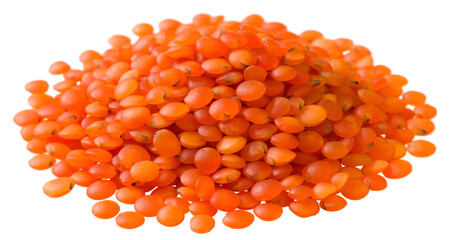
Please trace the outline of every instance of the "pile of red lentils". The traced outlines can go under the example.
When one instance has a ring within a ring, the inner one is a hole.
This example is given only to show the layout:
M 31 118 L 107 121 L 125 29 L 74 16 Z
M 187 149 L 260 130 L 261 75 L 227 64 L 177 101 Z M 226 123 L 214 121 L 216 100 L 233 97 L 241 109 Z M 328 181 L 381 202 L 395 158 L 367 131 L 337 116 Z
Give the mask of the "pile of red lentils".
M 347 205 L 347 200 L 363 199 L 371 191 L 380 191 L 387 187 L 387 179 L 403 178 L 411 172 L 412 165 L 402 158 L 408 153 L 416 157 L 428 157 L 435 152 L 435 145 L 425 140 L 414 140 L 415 136 L 430 135 L 434 130 L 435 107 L 427 104 L 425 95 L 416 91 L 402 92 L 407 78 L 392 73 L 388 66 L 374 65 L 370 50 L 346 38 L 327 39 L 318 31 L 309 30 L 299 34 L 289 32 L 283 23 L 265 21 L 261 16 L 251 15 L 240 21 L 225 21 L 223 16 L 199 14 L 188 25 L 172 19 L 161 20 L 158 33 L 147 23 L 137 24 L 132 30 L 137 37 L 136 42 L 123 35 L 114 35 L 107 40 L 111 47 L 102 53 L 89 49 L 79 56 L 84 69 L 73 69 L 61 60 L 50 65 L 49 73 L 61 76 L 61 81 L 52 86 L 59 93 L 54 96 L 46 94 L 50 84 L 42 80 L 31 81 L 24 87 L 32 95 L 27 99 L 31 108 L 15 114 L 14 122 L 21 127 L 21 134 L 29 151 L 36 154 L 28 163 L 35 170 L 50 169 L 55 177 L 43 186 L 44 194 L 56 198 L 67 194 L 75 187 L 86 187 L 86 196 L 97 201 L 92 208 L 93 215 L 102 219 L 114 218 L 118 226 L 128 229 L 140 227 L 148 217 L 155 217 L 160 224 L 171 227 L 183 222 L 187 213 L 191 213 L 190 228 L 197 233 L 207 233 L 215 227 L 214 216 L 218 210 L 227 212 L 221 222 L 230 228 L 241 229 L 252 224 L 255 216 L 264 221 L 273 221 L 280 217 L 285 207 L 298 216 L 304 218 L 316 215 L 320 210 L 339 211 Z M 121 211 L 119 204 L 110 197 L 124 204 L 133 204 L 135 211 Z

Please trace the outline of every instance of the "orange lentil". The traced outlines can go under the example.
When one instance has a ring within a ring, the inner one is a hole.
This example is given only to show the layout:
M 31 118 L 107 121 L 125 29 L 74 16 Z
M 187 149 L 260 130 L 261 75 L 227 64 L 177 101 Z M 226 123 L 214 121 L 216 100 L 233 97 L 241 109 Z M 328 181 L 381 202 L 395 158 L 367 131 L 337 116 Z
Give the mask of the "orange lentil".
M 375 191 L 379 191 L 384 190 L 387 186 L 387 182 L 385 178 L 380 175 L 374 174 L 368 174 L 370 175 L 365 175 L 362 179 L 368 186 L 370 190 Z
M 299 145 L 298 148 L 302 151 L 306 153 L 313 153 L 321 149 L 321 147 L 323 144 L 323 138 L 320 134 L 315 131 L 305 131 L 298 134 Z
M 346 200 L 340 196 L 336 195 L 331 195 L 321 201 L 320 203 L 320 207 L 325 210 L 328 211 L 338 211 L 344 208 L 347 204 Z
M 365 174 L 370 174 L 379 173 L 385 170 L 388 166 L 388 162 L 384 160 L 374 160 L 364 165 L 361 170 Z
M 205 200 L 209 200 L 215 191 L 215 184 L 214 179 L 208 176 L 199 176 L 195 184 L 195 191 L 197 196 L 201 199 Z
M 220 38 L 226 47 L 233 49 L 235 48 L 239 48 L 245 46 L 247 42 L 247 38 L 245 37 L 240 33 L 228 32 L 224 33 L 223 33 Z
M 241 82 L 243 79 L 243 75 L 241 72 L 237 71 L 232 71 L 221 75 L 216 78 L 216 84 L 219 85 L 232 85 Z
M 232 65 L 233 66 L 238 69 L 244 69 L 257 63 L 257 57 L 255 53 L 245 49 L 237 49 L 239 50 L 234 50 L 228 55 L 228 59 L 229 61 Z
M 222 154 L 231 154 L 235 153 L 239 151 L 246 145 L 247 141 L 247 139 L 241 136 L 225 136 L 217 143 L 216 147 L 217 151 Z
M 266 89 L 265 95 L 268 96 L 276 96 L 281 94 L 285 88 L 285 86 L 282 82 L 275 80 L 268 80 L 264 82 Z
M 395 159 L 397 160 L 391 160 L 388 164 L 387 168 L 381 172 L 385 175 L 385 177 L 392 179 L 397 179 L 405 177 L 412 171 L 412 165 L 408 162 L 404 160 L 400 159 Z
M 245 228 L 254 222 L 254 215 L 265 221 L 277 220 L 286 206 L 298 217 L 309 217 L 317 214 L 321 208 L 327 211 L 339 211 L 347 205 L 346 199 L 361 200 L 371 191 L 382 191 L 388 186 L 387 179 L 405 178 L 412 170 L 412 164 L 402 158 L 408 153 L 416 157 L 428 157 L 435 153 L 436 145 L 426 140 L 416 140 L 415 136 L 428 136 L 435 131 L 433 120 L 438 110 L 428 103 L 426 95 L 418 91 L 403 91 L 408 79 L 393 73 L 385 65 L 376 65 L 370 50 L 346 38 L 328 39 L 318 31 L 308 30 L 299 34 L 290 32 L 283 23 L 265 21 L 260 15 L 251 15 L 240 21 L 226 21 L 223 16 L 197 14 L 188 25 L 173 19 L 160 21 L 158 30 L 148 23 L 139 23 L 131 29 L 137 40 L 124 35 L 113 35 L 107 40 L 111 47 L 102 53 L 90 49 L 80 54 L 81 69 L 73 69 L 65 61 L 55 61 L 49 68 L 49 73 L 60 79 L 52 86 L 57 95 L 47 93 L 50 86 L 46 80 L 33 80 L 26 84 L 29 108 L 16 113 L 12 121 L 20 127 L 20 135 L 27 143 L 27 150 L 35 154 L 27 163 L 35 170 L 50 170 L 56 178 L 46 183 L 42 189 L 49 197 L 60 197 L 70 192 L 75 184 L 85 188 L 88 198 L 99 200 L 92 208 L 93 215 L 102 219 L 115 218 L 118 226 L 128 229 L 142 226 L 145 217 L 156 217 L 158 222 L 166 226 L 176 226 L 183 222 L 185 213 L 191 212 L 194 216 L 190 221 L 190 229 L 197 233 L 209 233 L 215 226 L 214 214 L 219 210 L 228 212 L 222 222 L 230 228 Z M 121 212 L 116 201 L 104 200 L 114 195 L 119 202 L 134 205 L 135 212 Z
M 138 107 L 134 108 L 129 108 L 122 111 L 120 116 L 120 120 L 124 127 L 125 127 L 129 129 L 135 129 L 140 127 L 144 125 L 149 117 L 150 115 L 150 111 L 148 108 L 142 107 Z
M 307 199 L 312 196 L 313 192 L 312 188 L 309 187 L 304 185 L 300 185 L 295 187 L 294 187 L 288 191 L 288 196 L 293 199 L 296 200 L 302 200 Z
M 313 191 L 312 198 L 317 200 L 321 200 L 324 199 L 335 192 L 336 191 L 336 187 L 333 184 L 325 182 L 321 182 L 317 184 L 312 188 Z
M 269 117 L 274 118 L 281 117 L 287 114 L 290 110 L 290 103 L 287 98 L 281 97 L 275 97 L 269 102 L 265 109 L 266 112 L 268 113 Z
M 215 221 L 211 216 L 207 215 L 196 215 L 192 217 L 190 221 L 190 228 L 193 232 L 200 233 L 205 233 L 209 232 L 213 229 L 215 225 Z
M 326 118 L 327 114 L 326 110 L 322 107 L 318 105 L 307 105 L 302 108 L 298 114 L 296 114 L 296 115 L 301 122 L 301 123 L 307 127 L 311 127 L 316 126 L 323 122 Z
M 294 175 L 290 175 L 280 180 L 281 185 L 283 190 L 289 190 L 295 187 L 299 186 L 304 182 L 304 178 L 300 175 L 298 175 L 292 174 Z
M 76 168 L 70 165 L 63 161 L 57 161 L 51 168 L 51 170 L 52 174 L 59 178 L 64 177 L 69 177 L 76 172 L 77 172 L 78 168 Z
M 257 65 L 253 65 L 246 68 L 245 69 L 243 75 L 244 73 L 244 79 L 247 80 L 256 80 L 262 82 L 266 79 L 267 75 L 267 74 L 266 70 L 262 67 Z
M 224 168 L 215 172 L 212 176 L 213 181 L 216 183 L 221 184 L 225 184 L 231 182 L 233 182 L 239 178 L 241 174 L 241 172 L 235 169 L 231 168 Z
M 142 36 L 152 34 L 154 30 L 153 26 L 149 24 L 145 23 L 141 23 L 136 25 L 135 25 L 132 30 L 134 34 L 141 37 Z
M 236 208 L 237 208 L 240 202 L 240 198 L 237 194 L 230 190 L 224 189 L 217 189 L 212 195 L 209 201 L 212 206 L 213 207 L 219 210 L 224 211 L 232 211 Z
M 41 154 L 39 155 L 37 155 L 31 159 L 30 159 L 28 163 L 30 167 L 36 170 L 44 170 L 48 169 L 53 166 L 56 162 L 56 158 L 51 155 Z
M 280 81 L 289 81 L 295 78 L 297 74 L 296 70 L 293 68 L 289 66 L 279 66 L 271 71 L 271 75 L 275 80 Z
M 182 211 L 178 208 L 171 206 L 165 206 L 159 210 L 156 216 L 158 222 L 165 226 L 170 227 L 176 226 L 180 224 L 184 219 L 184 215 Z
M 369 192 L 369 188 L 367 184 L 361 180 L 357 179 L 350 179 L 341 191 L 344 197 L 345 197 L 351 200 L 358 200 L 364 198 Z
M 291 133 L 297 133 L 302 132 L 305 128 L 301 121 L 293 117 L 285 116 L 283 117 L 279 117 L 275 119 L 274 118 L 274 122 L 279 129 L 284 132 Z
M 144 182 L 153 180 L 157 177 L 159 172 L 157 164 L 151 161 L 140 161 L 133 164 L 130 169 L 130 173 L 133 179 Z
M 142 147 L 138 145 L 133 144 L 129 144 L 129 145 L 124 146 L 119 152 L 117 156 L 120 163 L 120 164 L 126 168 L 131 168 L 132 166 L 135 162 L 144 161 L 148 161 L 150 160 L 150 156 L 148 152 Z
M 428 141 L 424 140 L 415 140 L 407 145 L 407 151 L 412 155 L 416 157 L 427 157 L 433 154 L 436 150 L 436 149 L 435 145 Z
M 320 210 L 317 201 L 310 198 L 307 198 L 307 199 L 296 201 L 291 202 L 289 205 L 289 209 L 296 215 L 300 217 L 304 218 L 316 215 L 319 211 Z
M 293 151 L 287 149 L 276 147 L 272 147 L 270 148 L 269 148 L 265 156 L 264 157 L 265 162 L 273 166 L 282 166 L 292 162 L 296 155 Z
M 244 101 L 251 101 L 256 100 L 261 97 L 262 97 L 266 90 L 266 86 L 261 82 L 254 80 L 247 80 L 243 82 L 242 82 L 237 86 L 236 93 L 237 97 Z
M 200 87 L 192 89 L 191 89 L 188 94 L 185 98 L 184 100 L 187 105 L 191 108 L 200 108 L 205 106 L 208 105 L 213 98 L 213 92 L 210 88 L 206 87 Z
M 260 181 L 258 182 L 254 185 L 253 186 L 251 190 L 251 195 L 254 199 L 262 201 L 265 201 L 270 200 L 274 198 L 278 195 L 279 195 L 282 190 L 282 186 L 279 181 L 277 181 L 272 179 L 268 179 L 266 180 Z
M 200 201 L 194 201 L 190 204 L 189 209 L 190 213 L 194 215 L 200 215 L 204 214 L 206 215 L 213 216 L 217 213 L 217 209 L 212 207 L 208 202 Z
M 258 124 L 262 124 L 267 123 L 270 119 L 268 114 L 265 110 L 258 108 L 246 108 L 242 113 L 245 118 L 250 122 Z
M 81 170 L 74 172 L 70 177 L 74 180 L 77 185 L 84 187 L 88 187 L 89 185 L 97 180 L 97 178 L 93 176 L 85 170 Z
M 253 214 L 243 210 L 235 210 L 228 212 L 222 220 L 223 224 L 230 228 L 236 229 L 240 229 L 245 228 L 249 226 L 253 223 L 254 219 L 254 215 Z
M 197 39 L 196 45 L 197 51 L 203 56 L 209 58 L 215 58 L 220 57 L 226 54 L 227 50 L 227 47 L 219 40 L 215 38 L 205 36 L 207 37 L 203 37 L 198 40 Z
M 226 98 L 230 98 L 234 96 L 235 96 L 236 92 L 232 87 L 220 85 L 221 86 L 217 86 L 213 88 L 212 87 L 213 94 L 215 99 Z
M 232 69 L 232 65 L 225 59 L 221 58 L 211 58 L 213 59 L 204 60 L 206 61 L 202 62 L 202 69 L 204 69 L 207 73 L 220 75 L 218 74 L 223 74 L 230 71 Z
M 226 120 L 234 118 L 239 112 L 239 107 L 238 103 L 234 100 L 230 98 L 223 98 L 216 100 L 210 105 L 209 109 L 209 113 L 214 119 L 219 120 Z
M 299 144 L 298 140 L 294 135 L 289 133 L 281 132 L 282 133 L 273 134 L 275 135 L 271 136 L 270 141 L 274 146 L 286 149 L 295 149 Z
M 38 122 L 40 118 L 40 117 L 36 111 L 37 110 L 33 110 L 29 109 L 31 110 L 24 110 L 19 112 L 15 115 L 13 120 L 17 125 L 22 126 L 22 127 L 27 125 L 39 123 Z
M 258 205 L 261 201 L 254 199 L 249 192 L 241 192 L 237 194 L 239 197 L 239 204 L 237 208 L 243 210 L 249 210 L 253 208 Z
M 69 193 L 73 188 L 75 184 L 74 180 L 72 178 L 66 177 L 60 177 L 62 178 L 58 178 L 48 181 L 43 187 L 43 192 L 48 196 L 53 198 L 57 198 L 65 195 Z
M 157 131 L 154 135 L 153 141 L 153 145 L 158 153 L 163 156 L 174 156 L 180 153 L 181 149 L 180 141 L 179 140 L 176 136 L 175 134 L 168 130 L 164 129 Z
M 243 174 L 247 177 L 253 180 L 263 180 L 270 176 L 272 172 L 272 167 L 268 164 L 266 162 L 260 161 L 252 161 L 254 162 L 247 163 L 245 167 L 243 169 Z
M 241 157 L 237 155 L 231 154 L 227 155 L 222 155 L 222 165 L 229 168 L 240 169 L 246 166 L 246 161 Z
M 148 217 L 153 217 L 157 215 L 158 210 L 164 207 L 164 203 L 162 198 L 158 196 L 148 195 L 144 196 L 142 196 L 137 199 L 134 203 L 134 207 L 135 211 L 142 214 L 143 216 Z
M 93 215 L 101 219 L 109 219 L 114 217 L 119 213 L 120 209 L 120 208 L 119 204 L 113 201 L 109 200 L 103 200 L 105 201 L 100 201 L 93 205 L 92 210 Z
M 71 69 L 69 65 L 65 62 L 61 61 L 56 61 L 58 62 L 55 62 L 50 66 L 49 71 L 52 74 L 56 75 L 60 74 L 64 74 L 65 73 Z
M 302 176 L 304 177 L 305 181 L 310 182 L 315 184 L 326 181 L 331 177 L 332 173 L 331 167 L 330 164 L 324 161 L 315 161 L 306 165 L 302 171 Z
M 282 215 L 283 211 L 282 207 L 276 204 L 268 203 L 263 203 L 265 204 L 260 204 L 255 207 L 254 207 L 253 211 L 256 216 L 261 219 L 265 221 L 273 221 L 277 219 Z
M 177 102 L 173 102 L 165 105 L 160 109 L 160 115 L 169 120 L 175 120 L 183 118 L 184 116 L 188 114 L 189 110 L 189 108 L 187 104 Z
M 426 104 L 421 104 L 416 106 L 415 105 L 414 111 L 413 109 L 415 116 L 416 116 L 420 118 L 431 119 L 435 117 L 437 113 L 437 110 L 433 106 Z
M 117 175 L 118 172 L 115 167 L 109 164 L 105 163 L 100 163 L 98 164 L 93 165 L 88 169 L 88 173 L 89 173 L 95 177 L 101 179 L 112 178 Z
M 236 117 L 234 118 L 229 120 L 221 121 L 217 124 L 221 132 L 229 136 L 237 136 L 242 135 L 248 130 L 250 126 L 249 122 L 245 119 L 241 117 Z
M 34 80 L 36 81 L 32 81 L 26 84 L 25 87 L 26 90 L 31 93 L 45 93 L 48 89 L 49 85 L 46 81 L 42 80 Z
M 330 159 L 339 159 L 347 155 L 349 151 L 343 143 L 334 141 L 331 141 L 326 143 L 322 146 L 321 150 L 324 156 Z
M 186 200 L 182 198 L 176 197 L 169 197 L 164 200 L 165 207 L 166 206 L 171 206 L 180 209 L 185 215 L 189 210 L 189 202 Z
M 115 193 L 117 189 L 117 185 L 112 181 L 108 180 L 98 180 L 89 185 L 86 192 L 87 192 L 88 197 L 95 200 L 100 200 L 105 199 L 111 196 Z
M 210 174 L 216 171 L 220 165 L 221 163 L 221 156 L 219 152 L 215 149 L 208 147 L 200 149 L 195 155 L 194 158 L 194 163 L 198 169 L 202 172 L 206 174 Z
M 294 168 L 291 164 L 286 164 L 284 165 L 274 166 L 272 167 L 272 171 L 270 177 L 271 178 L 280 181 L 284 178 L 290 176 L 291 173 L 293 172 Z
M 144 224 L 145 219 L 144 216 L 139 213 L 131 211 L 127 211 L 129 212 L 123 212 L 116 216 L 116 224 L 120 227 L 127 229 L 133 229 L 138 227 Z

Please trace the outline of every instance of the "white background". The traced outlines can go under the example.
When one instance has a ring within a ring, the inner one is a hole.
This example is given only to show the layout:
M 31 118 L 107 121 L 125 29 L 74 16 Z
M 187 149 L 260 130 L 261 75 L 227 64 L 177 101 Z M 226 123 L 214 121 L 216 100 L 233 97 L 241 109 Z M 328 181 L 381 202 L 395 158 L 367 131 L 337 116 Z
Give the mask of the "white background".
M 451 17 L 446 1 L 286 1 L 282 0 L 268 1 L 188 1 L 157 1 L 153 0 L 141 1 L 24 1 L 1 1 L 0 8 L 0 99 L 1 108 L 0 181 L 0 239 L 187 239 L 411 239 L 451 239 L 449 218 L 451 214 L 450 147 L 450 67 L 451 44 L 450 29 Z M 155 219 L 147 219 L 143 226 L 134 230 L 123 230 L 116 226 L 114 220 L 99 220 L 89 212 L 94 201 L 85 196 L 85 188 L 77 187 L 66 197 L 51 200 L 42 193 L 42 185 L 52 177 L 49 171 L 39 172 L 29 168 L 27 162 L 33 156 L 25 150 L 26 144 L 19 135 L 19 128 L 12 123 L 14 112 L 27 108 L 26 101 L 28 95 L 23 87 L 29 80 L 46 79 L 52 84 L 60 80 L 47 72 L 49 65 L 56 60 L 64 60 L 76 68 L 82 66 L 78 62 L 78 56 L 83 50 L 94 49 L 101 52 L 108 47 L 106 40 L 112 34 L 125 34 L 131 36 L 131 29 L 136 23 L 147 22 L 155 26 L 164 18 L 174 18 L 184 22 L 189 22 L 194 14 L 203 12 L 218 15 L 225 15 L 227 20 L 239 20 L 251 13 L 259 13 L 268 21 L 279 21 L 285 23 L 291 31 L 298 33 L 308 29 L 320 30 L 327 38 L 347 37 L 353 39 L 355 43 L 367 46 L 372 51 L 376 64 L 383 64 L 391 68 L 394 73 L 406 76 L 409 80 L 408 90 L 419 90 L 427 94 L 427 102 L 437 107 L 439 113 L 435 120 L 436 132 L 427 137 L 436 144 L 438 149 L 435 155 L 424 160 L 406 156 L 413 166 L 413 172 L 402 180 L 389 180 L 388 188 L 381 192 L 371 192 L 364 200 L 350 201 L 344 210 L 334 213 L 321 211 L 317 216 L 305 219 L 297 218 L 287 208 L 281 219 L 274 222 L 264 222 L 257 219 L 251 227 L 243 230 L 234 230 L 224 227 L 221 222 L 221 214 L 216 215 L 217 227 L 208 235 L 196 235 L 189 230 L 189 219 L 176 228 L 167 228 L 158 224 Z

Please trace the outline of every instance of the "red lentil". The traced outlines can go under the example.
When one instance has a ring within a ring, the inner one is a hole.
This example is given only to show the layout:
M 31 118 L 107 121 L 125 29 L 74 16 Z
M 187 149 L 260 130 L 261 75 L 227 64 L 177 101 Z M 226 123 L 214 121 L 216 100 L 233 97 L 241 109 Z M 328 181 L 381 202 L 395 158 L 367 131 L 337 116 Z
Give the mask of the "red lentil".
M 155 217 L 159 223 L 171 228 L 183 222 L 186 213 L 191 212 L 190 229 L 197 233 L 209 233 L 215 226 L 214 216 L 218 210 L 227 212 L 222 221 L 224 225 L 238 230 L 253 224 L 254 215 L 266 222 L 280 218 L 286 206 L 296 215 L 303 218 L 316 215 L 320 210 L 337 211 L 347 206 L 347 199 L 358 200 L 367 196 L 370 191 L 381 191 L 387 187 L 387 179 L 404 178 L 412 172 L 412 165 L 404 158 L 407 153 L 416 157 L 428 157 L 436 151 L 435 145 L 426 140 L 414 140 L 416 135 L 425 136 L 436 130 L 432 120 L 438 111 L 426 102 L 426 95 L 417 91 L 402 92 L 408 79 L 392 73 L 385 65 L 374 65 L 370 50 L 344 38 L 331 40 L 314 30 L 293 34 L 282 23 L 266 22 L 259 15 L 250 15 L 240 22 L 224 20 L 223 16 L 213 17 L 205 13 L 194 16 L 192 24 L 184 24 L 172 19 L 161 20 L 158 33 L 149 23 L 139 23 L 131 30 L 139 39 L 135 42 L 125 35 L 113 35 L 107 40 L 111 47 L 101 54 L 93 50 L 84 51 L 79 58 L 83 65 L 83 70 L 73 69 L 67 62 L 57 61 L 49 67 L 50 74 L 61 75 L 62 80 L 53 86 L 59 95 L 48 95 L 49 84 L 43 80 L 33 80 L 24 87 L 31 95 L 28 99 L 30 108 L 17 113 L 12 121 L 21 127 L 20 135 L 27 142 L 27 149 L 36 155 L 27 162 L 35 170 L 51 169 L 56 178 L 47 182 L 43 188 L 44 194 L 55 198 L 68 194 L 75 185 L 86 188 L 87 197 L 99 201 L 91 207 L 93 215 L 102 219 L 116 218 L 117 226 L 128 229 L 140 227 L 147 217 Z M 114 195 L 122 204 L 133 204 L 135 211 L 119 213 L 121 207 L 114 201 L 105 199 Z

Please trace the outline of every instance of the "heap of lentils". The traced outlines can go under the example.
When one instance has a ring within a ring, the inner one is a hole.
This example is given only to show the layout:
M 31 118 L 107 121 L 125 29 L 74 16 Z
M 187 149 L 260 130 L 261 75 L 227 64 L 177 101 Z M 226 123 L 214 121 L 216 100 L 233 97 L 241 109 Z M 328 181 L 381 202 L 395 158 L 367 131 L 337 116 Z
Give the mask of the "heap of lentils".
M 114 218 L 118 226 L 128 229 L 140 227 L 148 217 L 155 217 L 162 225 L 173 227 L 183 222 L 186 214 L 191 212 L 190 229 L 197 233 L 209 233 L 215 226 L 214 214 L 219 210 L 227 213 L 221 222 L 229 228 L 239 229 L 252 225 L 255 216 L 264 221 L 273 221 L 280 217 L 285 207 L 301 218 L 314 216 L 322 209 L 326 211 L 339 211 L 347 205 L 347 200 L 360 200 L 371 191 L 381 191 L 387 187 L 386 178 L 397 179 L 407 176 L 412 170 L 411 164 L 403 158 L 407 152 L 416 157 L 427 157 L 435 153 L 435 146 L 427 140 L 414 140 L 415 136 L 430 135 L 434 130 L 435 107 L 425 103 L 425 95 L 417 91 L 402 92 L 407 81 L 404 76 L 393 74 L 385 65 L 374 65 L 370 50 L 345 38 L 327 39 L 318 31 L 309 30 L 299 34 L 289 32 L 284 24 L 277 22 L 265 22 L 261 16 L 251 15 L 240 21 L 225 21 L 223 16 L 199 14 L 188 25 L 172 19 L 161 20 L 156 33 L 152 25 L 142 22 L 131 29 L 137 37 L 136 42 L 123 35 L 113 35 L 107 40 L 111 47 L 102 53 L 92 50 L 85 51 L 79 57 L 84 69 L 73 69 L 63 61 L 54 62 L 49 69 L 50 74 L 60 75 L 62 80 L 52 86 L 59 93 L 54 96 L 46 94 L 50 84 L 42 80 L 30 81 L 25 87 L 31 94 L 27 101 L 31 107 L 16 114 L 13 121 L 22 128 L 20 132 L 30 152 L 37 154 L 27 163 L 36 170 L 50 169 L 55 177 L 43 186 L 44 194 L 54 198 L 68 194 L 74 186 L 85 187 L 87 196 L 97 201 L 92 208 L 93 215 L 102 219 Z M 120 211 L 120 205 L 110 197 L 124 204 L 134 205 L 134 211 Z

